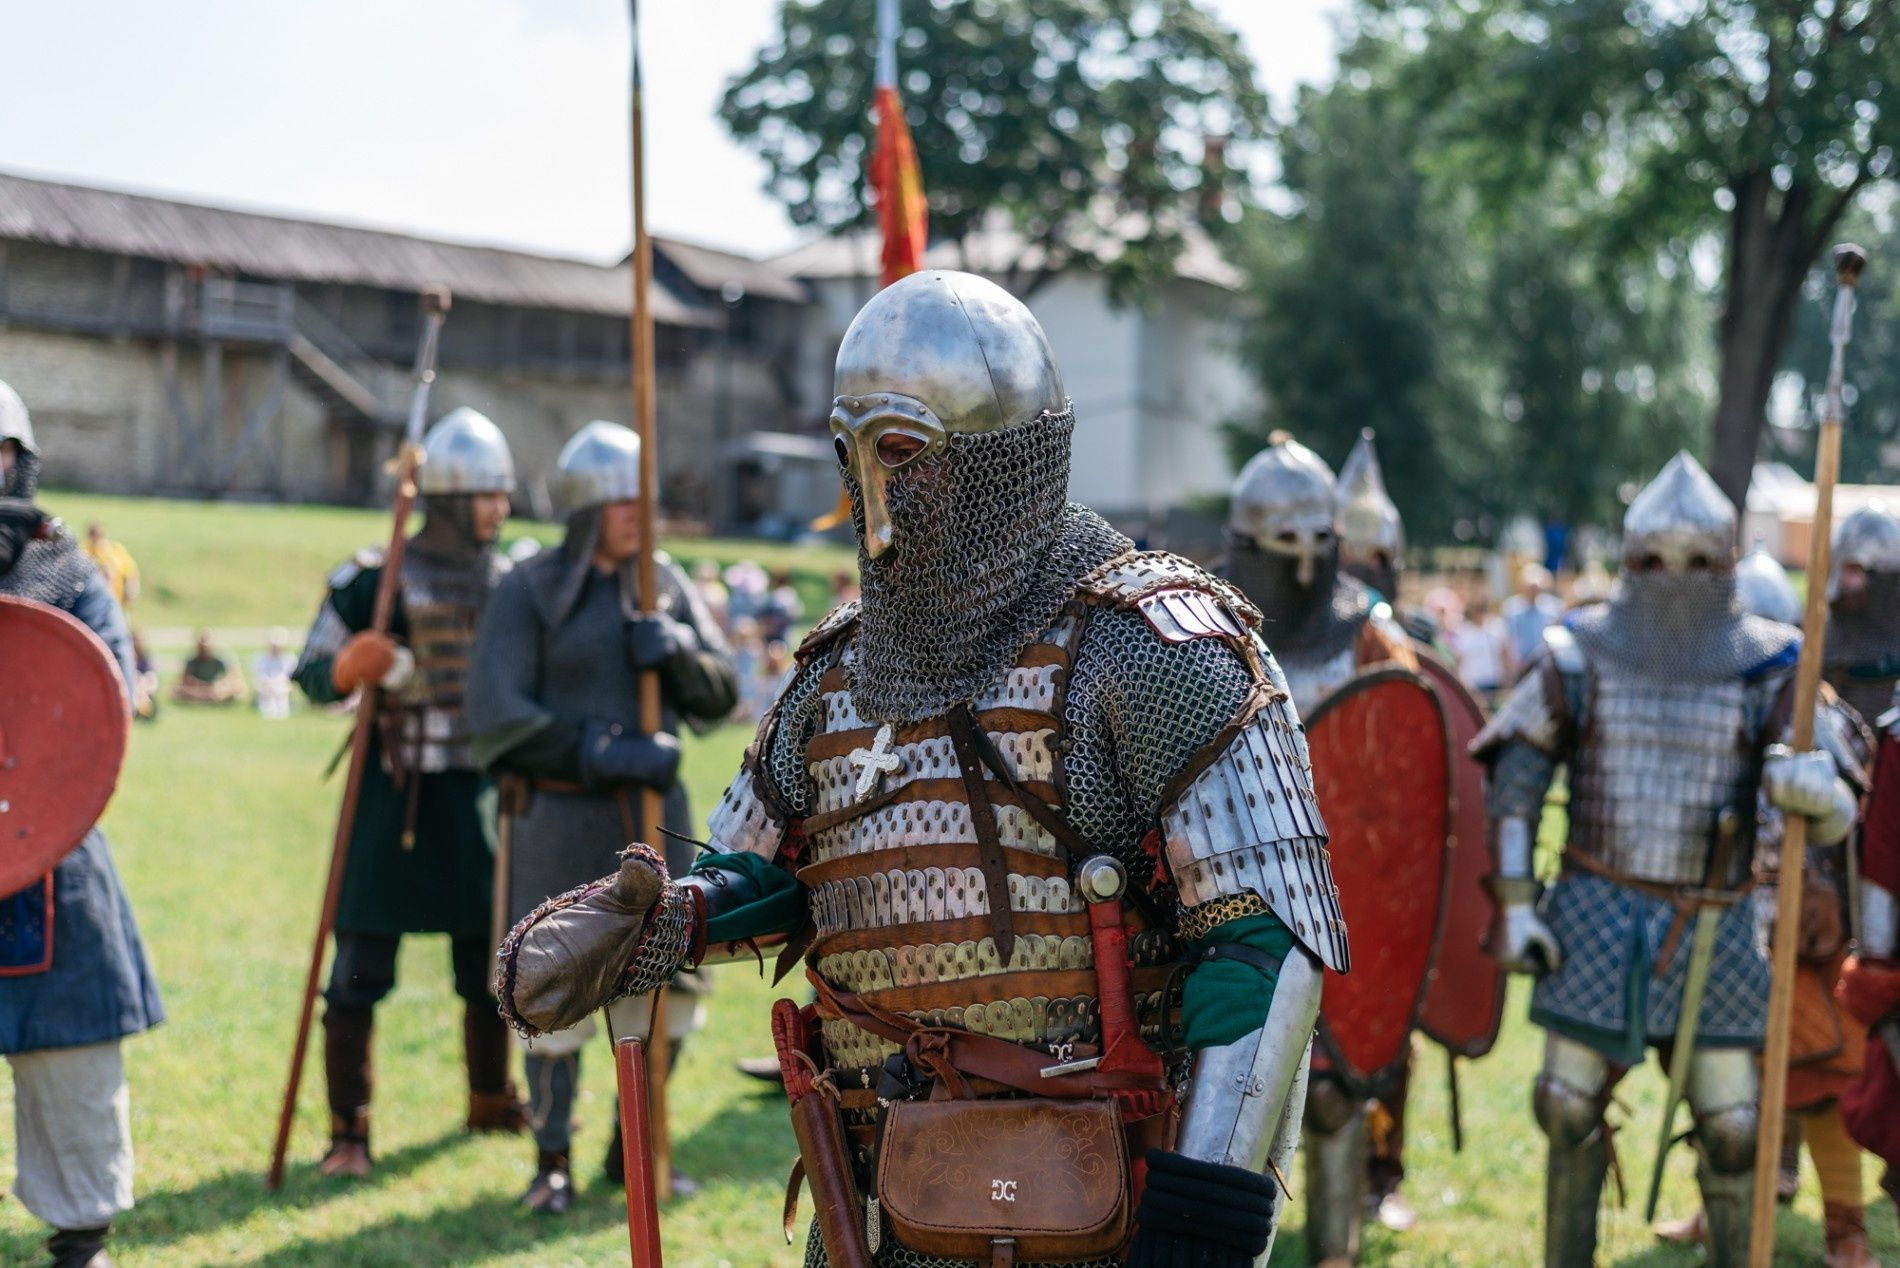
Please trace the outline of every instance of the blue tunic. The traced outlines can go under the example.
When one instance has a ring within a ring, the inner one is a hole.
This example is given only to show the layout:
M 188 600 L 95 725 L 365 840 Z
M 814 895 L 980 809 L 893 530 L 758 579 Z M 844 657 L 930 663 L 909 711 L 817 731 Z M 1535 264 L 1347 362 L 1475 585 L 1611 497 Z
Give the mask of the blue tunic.
M 45 884 L 39 880 L 0 903 L 0 989 L 0 1055 L 105 1042 L 141 1032 L 164 1020 L 163 1008 L 137 927 L 103 833 L 96 827 L 52 872 L 52 962 L 43 969 Z M 122 612 L 103 579 L 94 576 L 65 610 L 96 632 L 117 659 L 129 685 L 135 680 L 131 646 Z

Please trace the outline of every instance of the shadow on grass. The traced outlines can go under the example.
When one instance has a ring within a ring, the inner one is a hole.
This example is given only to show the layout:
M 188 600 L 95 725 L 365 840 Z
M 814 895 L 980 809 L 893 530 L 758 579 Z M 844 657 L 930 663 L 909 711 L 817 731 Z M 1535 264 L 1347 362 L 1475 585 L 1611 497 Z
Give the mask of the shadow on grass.
M 467 1138 L 459 1129 L 376 1157 L 375 1169 L 369 1179 L 351 1180 L 319 1176 L 316 1161 L 288 1165 L 283 1189 L 274 1194 L 265 1190 L 263 1169 L 228 1171 L 186 1188 L 141 1193 L 133 1210 L 122 1219 L 118 1239 L 133 1247 L 161 1246 L 216 1230 L 263 1208 L 281 1211 L 303 1210 L 400 1181 L 404 1176 Z
M 1805 1215 L 1792 1213 L 1784 1208 L 1777 1214 L 1774 1262 L 1792 1264 L 1819 1264 L 1822 1259 L 1823 1232 L 1820 1222 Z M 1686 1265 L 1699 1265 L 1706 1262 L 1706 1254 L 1700 1246 L 1667 1245 L 1652 1239 L 1647 1244 L 1631 1252 L 1603 1261 L 1615 1268 L 1682 1268 Z
M 305 1237 L 259 1256 L 234 1262 L 253 1268 L 298 1268 L 309 1265 L 325 1266 L 470 1263 L 592 1233 L 603 1228 L 625 1224 L 625 1203 L 620 1191 L 603 1184 L 580 1188 L 567 1215 L 557 1218 L 529 1214 L 513 1195 L 492 1194 L 456 1207 L 446 1207 L 423 1214 L 399 1215 L 328 1237 Z
M 735 1101 L 690 1135 L 674 1139 L 674 1166 L 700 1181 L 770 1181 L 781 1186 L 788 1175 L 796 1148 L 791 1132 L 788 1109 L 782 1093 L 768 1097 L 752 1097 Z

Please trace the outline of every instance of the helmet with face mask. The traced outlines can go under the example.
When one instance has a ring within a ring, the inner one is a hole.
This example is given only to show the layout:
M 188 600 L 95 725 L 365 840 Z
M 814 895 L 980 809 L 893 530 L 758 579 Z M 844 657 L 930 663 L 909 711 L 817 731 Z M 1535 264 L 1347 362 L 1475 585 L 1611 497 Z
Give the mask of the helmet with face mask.
M 1398 575 L 1405 548 L 1404 528 L 1397 507 L 1388 494 L 1374 444 L 1374 434 L 1370 428 L 1361 431 L 1360 437 L 1340 470 L 1337 491 L 1336 530 L 1340 544 L 1342 569 L 1378 591 L 1388 602 L 1397 600 Z
M 1294 675 L 1305 665 L 1331 660 L 1349 649 L 1371 611 L 1371 592 L 1355 578 L 1341 575 L 1335 526 L 1338 508 L 1337 487 L 1332 471 L 1319 456 L 1284 432 L 1274 432 L 1267 448 L 1246 463 L 1233 485 L 1226 533 L 1227 557 L 1225 573 L 1264 614 L 1263 633 L 1284 668 Z
M 28 410 L 20 395 L 7 383 L 0 381 L 0 448 L 11 442 L 10 463 L 0 477 L 0 497 L 32 498 L 37 490 L 40 456 Z
M 1885 711 L 1900 675 L 1900 520 L 1883 504 L 1876 500 L 1843 517 L 1834 528 L 1828 594 L 1831 612 L 1826 637 L 1826 676 L 1846 700 L 1870 719 Z
M 1621 576 L 1609 604 L 1582 612 L 1573 622 L 1574 633 L 1587 654 L 1612 660 L 1636 675 L 1667 681 L 1706 682 L 1731 679 L 1767 661 L 1799 635 L 1791 628 L 1744 612 L 1737 595 L 1735 507 L 1693 456 L 1680 451 L 1632 501 L 1625 515 Z
M 1045 334 L 1026 307 L 1000 287 L 973 274 L 933 270 L 910 275 L 879 292 L 854 319 L 838 351 L 830 428 L 858 530 L 863 601 L 855 653 L 846 666 L 859 712 L 881 722 L 913 722 L 973 698 L 1051 623 L 1081 576 L 1130 544 L 1097 516 L 1067 501 L 1073 414 Z

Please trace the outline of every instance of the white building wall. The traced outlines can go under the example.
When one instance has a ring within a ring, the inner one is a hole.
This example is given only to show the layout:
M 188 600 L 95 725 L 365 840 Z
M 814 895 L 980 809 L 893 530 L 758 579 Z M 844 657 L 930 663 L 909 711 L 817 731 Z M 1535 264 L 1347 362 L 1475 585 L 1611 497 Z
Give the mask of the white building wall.
M 1258 393 L 1238 353 L 1234 321 L 1239 297 L 1202 283 L 1182 280 L 1166 285 L 1147 319 L 1144 340 L 1142 399 L 1145 424 L 1142 430 L 1141 462 L 1148 504 L 1155 513 L 1195 497 L 1226 492 L 1235 473 L 1224 444 L 1223 425 L 1246 416 Z

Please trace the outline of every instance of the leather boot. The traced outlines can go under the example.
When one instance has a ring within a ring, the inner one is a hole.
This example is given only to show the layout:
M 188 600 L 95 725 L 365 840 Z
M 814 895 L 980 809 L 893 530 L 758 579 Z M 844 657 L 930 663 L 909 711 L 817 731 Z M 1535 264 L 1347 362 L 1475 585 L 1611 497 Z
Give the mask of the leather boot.
M 528 1120 L 516 1086 L 508 1076 L 509 1058 L 509 1039 L 506 1025 L 491 1004 L 465 1004 L 463 1024 L 465 1060 L 468 1080 L 469 1100 L 466 1126 L 469 1131 L 518 1134 L 526 1129 Z
M 318 1170 L 325 1176 L 365 1177 L 371 1172 L 372 1162 L 369 1146 L 369 1112 L 373 1086 L 371 1052 L 374 1014 L 369 1010 L 329 1006 L 324 1015 L 326 1084 L 331 1115 L 331 1141 Z
M 573 1188 L 568 1154 L 545 1151 L 538 1151 L 536 1175 L 521 1200 L 533 1213 L 552 1216 L 565 1214 L 571 1205 Z
M 1824 1226 L 1826 1250 L 1826 1268 L 1877 1268 L 1877 1262 L 1873 1256 L 1864 1223 L 1864 1208 L 1827 1202 L 1824 1206 Z
M 112 1227 L 110 1223 L 94 1228 L 70 1230 L 55 1230 L 46 1243 L 51 1259 L 51 1268 L 112 1268 L 112 1261 L 104 1247 Z

